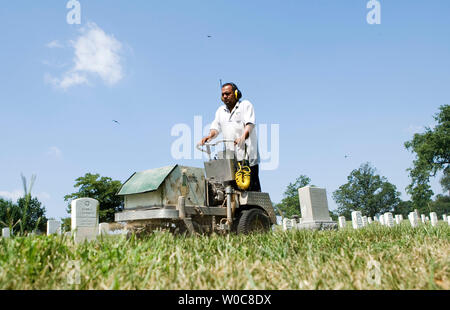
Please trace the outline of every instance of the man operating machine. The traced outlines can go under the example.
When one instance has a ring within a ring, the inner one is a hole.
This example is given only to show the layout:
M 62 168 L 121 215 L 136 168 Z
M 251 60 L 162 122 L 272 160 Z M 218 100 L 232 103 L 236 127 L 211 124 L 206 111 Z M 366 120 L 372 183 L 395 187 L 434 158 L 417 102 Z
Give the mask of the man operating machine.
M 224 140 L 231 141 L 235 143 L 226 143 L 226 152 L 233 154 L 234 153 L 238 162 L 240 162 L 240 171 L 243 176 L 250 176 L 250 182 L 248 188 L 245 183 L 245 179 L 240 185 L 239 176 L 236 180 L 240 188 L 250 191 L 261 192 L 261 188 L 259 178 L 259 155 L 257 138 L 255 128 L 255 115 L 253 106 L 251 102 L 247 100 L 241 100 L 242 94 L 238 87 L 233 83 L 227 83 L 222 86 L 221 94 L 221 98 L 224 104 L 217 109 L 214 120 L 210 128 L 210 134 L 202 139 L 198 145 L 203 145 L 215 138 L 222 132 Z M 248 163 L 249 166 L 244 166 Z

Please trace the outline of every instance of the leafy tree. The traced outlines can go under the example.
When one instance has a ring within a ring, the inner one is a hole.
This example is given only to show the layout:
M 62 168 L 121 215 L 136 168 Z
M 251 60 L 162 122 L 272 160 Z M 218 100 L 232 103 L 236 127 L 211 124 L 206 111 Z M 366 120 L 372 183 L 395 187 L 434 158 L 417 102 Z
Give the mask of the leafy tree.
M 438 124 L 434 129 L 427 127 L 424 134 L 415 134 L 412 140 L 404 143 L 406 149 L 417 155 L 413 163 L 413 167 L 408 169 L 412 181 L 410 185 L 406 188 L 412 199 L 415 208 L 419 209 L 429 204 L 433 193 L 430 188 L 429 183 L 430 177 L 435 177 L 437 172 L 444 171 L 444 177 L 450 173 L 450 105 L 444 105 L 439 108 L 440 112 L 434 117 Z
M 330 210 L 329 212 L 330 216 L 331 217 L 333 221 L 338 221 L 339 215 L 336 210 L 334 211 Z
M 284 193 L 284 197 L 280 203 L 275 206 L 276 211 L 280 212 L 286 217 L 290 218 L 295 215 L 301 215 L 298 191 L 299 188 L 306 186 L 310 184 L 310 178 L 304 175 L 300 175 L 294 183 L 289 183 L 285 192 Z
M 380 213 L 388 212 L 394 209 L 400 202 L 399 198 L 400 194 L 396 189 L 395 185 L 388 182 L 386 178 L 376 174 L 376 169 L 371 167 L 369 163 L 361 164 L 359 169 L 353 170 L 348 177 L 348 183 L 341 186 L 333 194 L 333 198 L 338 205 L 337 213 L 350 219 L 352 211 L 361 211 L 363 215 L 372 217 Z
M 395 214 L 399 214 L 403 215 L 404 218 L 407 218 L 409 214 L 409 213 L 414 211 L 414 209 L 412 201 L 408 200 L 409 201 L 400 201 L 400 203 L 396 206 L 395 206 L 393 211 L 394 211 Z
M 28 226 L 28 221 L 29 213 L 28 209 L 29 209 L 31 198 L 32 198 L 31 193 L 36 177 L 36 175 L 32 175 L 29 186 L 27 188 L 27 185 L 26 178 L 21 174 L 24 190 L 24 196 L 22 202 L 20 206 L 20 211 L 22 216 L 20 222 L 19 220 L 20 234 L 22 235 L 24 234 L 26 229 Z
M 79 189 L 77 192 L 64 196 L 64 200 L 69 202 L 67 209 L 67 213 L 71 214 L 71 200 L 82 198 L 92 198 L 98 200 L 100 204 L 99 211 L 99 218 L 100 222 L 114 222 L 114 213 L 118 212 L 123 210 L 123 202 L 122 198 L 116 195 L 121 186 L 121 181 L 113 180 L 109 177 L 102 177 L 98 174 L 87 173 L 82 177 L 77 178 L 74 187 Z
M 443 214 L 450 214 L 450 196 L 438 195 L 437 194 L 435 201 L 434 201 L 430 204 L 430 208 L 429 212 L 436 212 L 439 219 L 440 218 L 441 218 Z
M 65 217 L 67 218 L 62 218 L 61 223 L 61 228 L 62 232 L 66 232 L 71 230 L 71 217 Z
M 443 195 L 437 195 L 434 201 L 432 201 L 418 209 L 419 214 L 428 214 L 431 212 L 436 212 L 439 218 L 444 214 L 450 214 L 450 197 Z M 403 201 L 398 204 L 398 206 L 394 208 L 394 213 L 401 214 L 405 217 L 407 217 L 409 213 L 414 211 L 414 206 L 412 201 Z
M 9 227 L 12 231 L 17 225 L 19 228 L 18 234 L 23 235 L 27 232 L 31 232 L 37 229 L 42 231 L 45 230 L 46 221 L 45 212 L 46 212 L 45 208 L 37 198 L 33 198 L 31 192 L 33 186 L 37 175 L 32 175 L 29 185 L 27 186 L 26 178 L 21 174 L 24 190 L 24 197 L 18 199 L 16 204 L 11 201 L 0 199 L 0 223 Z
M 28 207 L 25 208 L 26 198 L 24 197 L 18 199 L 17 204 L 9 200 L 0 199 L 0 224 L 9 227 L 12 231 L 22 223 L 25 223 L 23 226 L 23 230 L 19 230 L 20 235 L 26 232 L 31 232 L 35 230 L 44 231 L 46 230 L 47 217 L 45 216 L 46 210 L 42 203 L 36 198 L 31 198 L 28 203 Z M 26 209 L 26 221 L 23 222 L 24 213 Z
M 431 189 L 429 182 L 429 176 L 423 175 L 418 177 L 417 176 L 414 186 L 411 184 L 406 188 L 408 193 L 411 195 L 411 199 L 413 204 L 413 208 L 419 210 L 425 210 L 429 205 L 432 201 L 433 192 Z
M 7 200 L 0 198 L 0 224 L 6 227 L 9 227 L 11 231 L 20 223 L 21 216 L 20 212 L 19 207 L 10 200 Z
M 30 232 L 36 229 L 42 232 L 46 231 L 47 219 L 45 215 L 46 211 L 45 206 L 43 206 L 41 202 L 36 198 L 31 198 L 28 202 L 27 212 L 26 216 L 27 220 L 24 226 L 24 230 Z M 25 205 L 27 202 L 25 197 L 23 197 L 18 199 L 17 204 L 20 211 L 25 210 Z M 22 217 L 23 219 L 23 214 Z
M 444 192 L 448 192 L 450 196 L 450 171 L 446 172 L 444 172 L 444 174 L 440 181 L 442 187 Z

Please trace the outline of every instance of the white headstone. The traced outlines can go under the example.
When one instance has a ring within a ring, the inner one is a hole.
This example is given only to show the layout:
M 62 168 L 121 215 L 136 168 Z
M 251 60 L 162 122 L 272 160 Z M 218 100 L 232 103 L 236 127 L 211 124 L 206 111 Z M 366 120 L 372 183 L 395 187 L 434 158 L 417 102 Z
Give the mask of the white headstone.
M 61 222 L 57 220 L 48 220 L 47 225 L 47 235 L 56 234 L 61 234 Z
M 368 224 L 371 224 L 373 221 L 371 217 L 368 217 Z
M 109 231 L 109 223 L 100 223 L 99 226 L 99 235 L 107 235 Z
M 10 238 L 10 229 L 8 228 L 3 228 L 2 231 L 2 237 L 6 238 Z
M 95 239 L 98 234 L 99 210 L 99 203 L 97 200 L 90 198 L 82 198 L 71 201 L 71 228 L 74 233 L 75 241 L 78 242 L 85 240 L 89 241 Z
M 341 228 L 345 228 L 346 226 L 346 218 L 343 216 L 339 216 L 338 220 L 339 224 L 340 229 Z
M 450 226 L 450 216 L 447 216 L 447 221 Z
M 424 225 L 426 222 L 426 216 L 423 214 L 421 214 L 421 220 Z
M 395 221 L 397 225 L 400 225 L 401 223 L 401 215 L 395 215 Z
M 438 222 L 438 220 L 436 212 L 431 212 L 430 214 L 431 224 L 432 226 L 436 226 Z
M 384 219 L 384 215 L 380 215 L 379 217 L 379 221 L 381 225 L 385 225 Z
M 352 214 L 352 225 L 354 229 L 358 229 L 362 227 L 363 227 L 363 225 L 361 213 L 360 211 L 354 211 L 350 214 Z
M 442 214 L 443 221 L 446 222 L 447 222 L 447 216 L 445 213 L 443 216 Z
M 384 221 L 385 225 L 389 227 L 393 227 L 394 226 L 394 222 L 392 213 L 390 212 L 386 212 L 384 215 Z
M 285 218 L 283 218 L 283 230 L 285 231 L 289 230 L 293 228 L 292 226 L 292 222 L 291 219 Z
M 408 216 L 410 222 L 412 227 L 417 227 L 419 224 L 419 220 L 417 214 L 417 212 L 410 212 Z
M 337 224 L 331 218 L 329 214 L 328 204 L 327 199 L 326 192 L 325 188 L 307 186 L 299 189 L 298 190 L 302 221 L 298 226 L 299 228 L 320 229 L 332 229 L 337 228 Z
M 367 216 L 362 216 L 362 221 L 363 227 L 367 226 L 368 224 Z
M 298 229 L 301 227 L 299 226 L 302 222 L 301 217 L 299 220 L 298 218 L 298 222 L 296 219 L 292 219 L 291 222 L 292 228 L 294 229 Z
M 374 216 L 374 221 L 379 222 L 379 218 L 376 216 Z
M 401 223 L 403 220 L 403 215 L 400 214 L 399 216 L 400 220 Z

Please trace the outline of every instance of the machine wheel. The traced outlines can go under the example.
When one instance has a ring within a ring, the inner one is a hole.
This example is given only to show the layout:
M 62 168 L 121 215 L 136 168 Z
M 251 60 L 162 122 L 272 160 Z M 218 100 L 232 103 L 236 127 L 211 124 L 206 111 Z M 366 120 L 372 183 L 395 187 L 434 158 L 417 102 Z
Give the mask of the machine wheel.
M 242 211 L 238 221 L 237 230 L 237 234 L 247 234 L 255 232 L 266 232 L 270 230 L 271 226 L 270 219 L 263 210 L 256 208 L 251 209 Z

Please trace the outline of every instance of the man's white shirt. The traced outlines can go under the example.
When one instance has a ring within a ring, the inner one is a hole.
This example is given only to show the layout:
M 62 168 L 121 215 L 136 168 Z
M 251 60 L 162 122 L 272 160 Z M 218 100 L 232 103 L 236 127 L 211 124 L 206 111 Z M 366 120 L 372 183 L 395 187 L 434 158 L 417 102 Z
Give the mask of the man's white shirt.
M 232 111 L 229 111 L 226 105 L 222 105 L 217 109 L 214 120 L 211 125 L 210 130 L 214 129 L 223 135 L 223 139 L 228 140 L 234 140 L 241 137 L 244 133 L 244 129 L 247 124 L 252 124 L 256 126 L 254 108 L 250 101 L 246 100 L 238 101 Z M 260 163 L 257 139 L 256 128 L 254 127 L 250 134 L 249 138 L 246 140 L 247 150 L 247 158 L 251 167 Z M 241 148 L 236 145 L 236 156 L 239 161 L 243 160 L 245 156 L 245 151 L 244 146 Z M 226 143 L 226 148 L 233 151 L 235 148 L 234 143 Z

